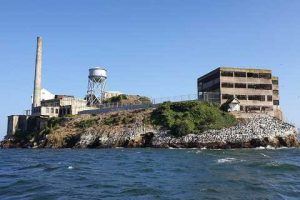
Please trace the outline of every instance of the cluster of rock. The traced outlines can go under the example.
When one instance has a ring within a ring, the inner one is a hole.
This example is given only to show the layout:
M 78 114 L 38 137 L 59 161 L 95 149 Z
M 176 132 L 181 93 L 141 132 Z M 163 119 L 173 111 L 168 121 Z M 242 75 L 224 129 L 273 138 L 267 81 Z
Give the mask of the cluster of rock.
M 283 147 L 281 146 L 291 147 L 300 146 L 297 137 L 297 131 L 294 126 L 267 115 L 253 115 L 252 118 L 246 120 L 232 127 L 219 130 L 211 130 L 197 134 L 191 134 L 181 137 L 175 137 L 169 134 L 167 130 L 162 130 L 157 127 L 151 126 L 145 126 L 141 121 L 129 127 L 126 127 L 105 129 L 98 127 L 87 128 L 75 133 L 73 129 L 70 134 L 66 134 L 63 138 L 63 143 L 59 144 L 46 137 L 39 141 L 34 141 L 24 144 L 16 143 L 13 138 L 2 142 L 1 147 L 27 147 L 50 148 L 62 148 L 66 147 L 71 148 L 102 148 L 125 147 L 132 147 L 177 148 L 251 148 L 263 146 Z M 56 133 L 61 137 L 60 132 Z
M 120 133 L 104 133 L 100 134 L 93 132 L 87 132 L 81 135 L 80 139 L 75 146 L 80 148 L 97 147 L 101 148 L 116 147 L 144 147 L 167 148 L 171 147 L 176 148 L 250 148 L 264 146 L 270 146 L 279 147 L 283 146 L 292 147 L 299 145 L 297 138 L 297 132 L 294 126 L 267 115 L 253 115 L 253 117 L 244 122 L 242 122 L 233 127 L 219 130 L 210 130 L 200 134 L 191 134 L 181 137 L 175 137 L 171 135 L 166 131 L 159 130 L 152 128 L 151 129 L 142 127 L 142 125 L 138 124 L 130 129 L 127 129 Z
M 267 115 L 254 115 L 249 119 L 246 122 L 237 124 L 236 126 L 230 128 L 226 128 L 219 130 L 210 130 L 205 132 L 201 134 L 191 134 L 184 136 L 180 138 L 175 138 L 168 135 L 166 133 L 153 135 L 152 144 L 155 147 L 178 147 L 187 148 L 191 147 L 200 148 L 249 148 L 263 146 L 270 146 L 279 147 L 283 146 L 292 147 L 300 145 L 297 139 L 297 131 L 294 126 L 272 117 Z

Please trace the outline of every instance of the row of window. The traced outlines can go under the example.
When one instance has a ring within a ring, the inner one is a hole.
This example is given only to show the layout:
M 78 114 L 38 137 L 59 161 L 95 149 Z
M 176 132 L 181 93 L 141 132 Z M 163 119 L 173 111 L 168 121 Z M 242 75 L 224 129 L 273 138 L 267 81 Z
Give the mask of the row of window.
M 71 109 L 69 108 L 57 109 L 59 108 L 48 108 L 47 106 L 46 111 L 46 113 L 58 114 L 62 115 L 71 114 Z
M 252 89 L 267 90 L 272 90 L 272 84 L 254 84 L 238 83 L 230 83 L 224 82 L 220 85 L 224 88 L 248 88 Z
M 270 102 L 273 100 L 272 95 L 266 95 L 268 96 L 262 95 L 235 95 L 236 98 L 240 100 L 251 100 L 266 101 L 266 100 Z M 234 97 L 234 95 L 228 94 L 222 94 L 222 99 L 229 99 Z
M 273 107 L 267 106 L 241 106 L 240 109 L 242 111 L 247 111 L 245 112 L 250 111 L 248 112 L 253 111 L 272 111 L 273 109 Z
M 241 77 L 258 78 L 271 79 L 272 77 L 273 76 L 269 73 L 260 73 L 244 72 L 237 72 L 225 71 L 221 71 L 221 76 L 232 77 Z
M 57 107 L 56 109 L 52 108 L 46 108 L 46 113 L 50 113 L 50 109 L 51 111 L 51 113 L 54 114 L 54 111 L 57 115 L 59 113 L 59 109 Z
M 240 100 L 248 100 L 265 101 L 271 102 L 273 101 L 273 105 L 279 105 L 279 100 L 274 100 L 273 99 L 272 95 L 265 95 L 267 96 L 263 95 L 238 95 L 226 94 L 222 94 L 222 99 L 230 99 L 235 97 Z

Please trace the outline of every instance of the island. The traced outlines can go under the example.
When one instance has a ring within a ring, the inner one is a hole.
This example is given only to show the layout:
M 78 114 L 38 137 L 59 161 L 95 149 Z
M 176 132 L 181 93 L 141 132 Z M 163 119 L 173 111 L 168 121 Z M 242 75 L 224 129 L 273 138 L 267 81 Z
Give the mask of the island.
M 44 127 L 38 130 L 33 126 L 32 131 L 26 132 L 18 131 L 13 135 L 1 142 L 1 148 L 109 148 L 124 147 L 128 148 L 139 147 L 168 148 L 200 148 L 217 149 L 240 148 L 271 147 L 299 147 L 299 142 L 297 139 L 297 130 L 294 126 L 276 118 L 265 114 L 259 114 L 249 113 L 249 118 L 237 118 L 234 114 L 222 111 L 219 106 L 211 103 L 195 101 L 188 102 L 167 102 L 163 103 L 156 108 L 117 111 L 101 114 L 90 114 L 47 118 L 44 122 Z M 32 125 L 37 121 L 37 117 L 31 117 Z

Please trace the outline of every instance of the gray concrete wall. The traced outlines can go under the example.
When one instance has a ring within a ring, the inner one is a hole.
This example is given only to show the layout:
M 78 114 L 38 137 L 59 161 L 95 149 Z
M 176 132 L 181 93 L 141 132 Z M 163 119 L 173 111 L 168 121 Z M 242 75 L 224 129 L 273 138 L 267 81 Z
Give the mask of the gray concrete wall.
M 22 115 L 10 115 L 12 116 L 8 116 L 7 132 L 7 136 L 13 135 L 17 132 L 15 131 L 21 131 L 23 132 L 27 130 L 27 121 L 29 117 L 30 116 Z

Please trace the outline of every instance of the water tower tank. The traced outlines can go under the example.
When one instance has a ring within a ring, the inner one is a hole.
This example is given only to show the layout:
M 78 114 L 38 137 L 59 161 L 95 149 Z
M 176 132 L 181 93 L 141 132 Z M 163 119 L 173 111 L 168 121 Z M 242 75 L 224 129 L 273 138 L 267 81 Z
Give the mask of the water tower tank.
M 107 73 L 106 69 L 98 67 L 94 67 L 96 68 L 90 68 L 89 71 L 89 79 L 93 81 L 93 82 L 97 82 L 100 83 L 107 79 Z
M 105 88 L 107 77 L 107 70 L 103 68 L 98 67 L 94 67 L 89 69 L 88 83 L 87 98 L 87 104 L 91 106 L 97 106 L 101 104 L 104 98 Z

